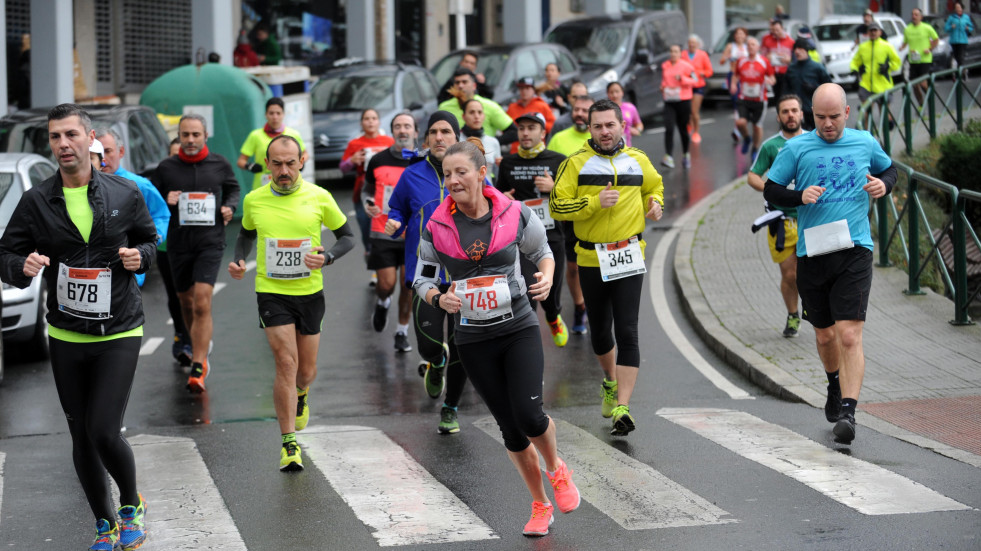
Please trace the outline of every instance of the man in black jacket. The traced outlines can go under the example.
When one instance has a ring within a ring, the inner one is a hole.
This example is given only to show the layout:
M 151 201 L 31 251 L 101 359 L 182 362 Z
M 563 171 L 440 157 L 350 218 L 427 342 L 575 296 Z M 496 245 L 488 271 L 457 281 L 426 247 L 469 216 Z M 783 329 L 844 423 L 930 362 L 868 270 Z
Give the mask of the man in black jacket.
M 135 372 L 142 338 L 144 318 L 141 295 L 132 273 L 146 273 L 153 257 L 157 233 L 139 189 L 129 180 L 93 170 L 88 151 L 94 138 L 89 115 L 74 104 L 61 104 L 48 113 L 49 143 L 59 165 L 59 172 L 22 196 L 0 241 L 0 277 L 6 283 L 25 289 L 42 272 L 49 290 L 47 302 L 51 364 L 58 395 L 71 431 L 75 470 L 97 522 L 97 545 L 134 550 L 145 541 L 144 520 L 145 503 L 137 490 L 134 454 L 120 431 Z M 106 472 L 117 482 L 123 507 L 114 509 Z
M 187 386 L 192 392 L 203 392 L 210 367 L 209 357 L 213 331 L 211 307 L 214 287 L 221 266 L 225 240 L 224 226 L 230 222 L 239 201 L 240 190 L 231 165 L 222 155 L 209 152 L 206 142 L 208 136 L 204 118 L 199 115 L 189 114 L 182 117 L 179 123 L 179 136 L 181 148 L 177 157 L 169 157 L 160 162 L 156 175 L 158 187 L 171 209 L 171 218 L 168 233 L 168 249 L 175 286 L 181 303 L 181 308 L 191 336 L 192 350 L 192 364 Z

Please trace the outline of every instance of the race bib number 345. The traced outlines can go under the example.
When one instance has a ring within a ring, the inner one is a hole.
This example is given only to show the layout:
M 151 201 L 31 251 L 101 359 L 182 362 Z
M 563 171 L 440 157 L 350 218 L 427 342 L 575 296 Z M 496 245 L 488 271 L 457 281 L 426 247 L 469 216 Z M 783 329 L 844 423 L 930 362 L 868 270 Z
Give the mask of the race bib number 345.
M 214 194 L 202 192 L 186 192 L 181 193 L 178 206 L 180 225 L 209 226 L 215 226 L 216 206 L 216 200 Z
M 506 276 L 502 275 L 477 277 L 455 282 L 454 294 L 463 302 L 460 312 L 461 316 L 461 325 L 476 326 L 483 326 L 497 324 L 513 318 L 510 290 Z
M 58 309 L 63 312 L 79 318 L 101 320 L 110 318 L 111 290 L 111 270 L 107 268 L 74 268 L 61 264 L 59 268 L 56 294 L 58 302 Z
M 266 238 L 265 260 L 266 276 L 272 279 L 296 279 L 309 277 L 311 272 L 304 262 L 305 255 L 310 253 L 312 247 L 311 238 L 289 239 Z
M 609 281 L 638 274 L 646 273 L 646 266 L 643 259 L 639 238 L 635 236 L 627 240 L 614 243 L 599 243 L 595 245 L 599 262 L 602 280 Z

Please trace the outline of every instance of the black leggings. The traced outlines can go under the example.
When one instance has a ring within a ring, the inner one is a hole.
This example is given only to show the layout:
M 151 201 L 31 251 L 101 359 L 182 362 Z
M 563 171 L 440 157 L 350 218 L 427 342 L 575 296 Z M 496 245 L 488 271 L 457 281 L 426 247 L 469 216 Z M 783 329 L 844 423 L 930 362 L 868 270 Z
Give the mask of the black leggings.
M 639 367 L 640 359 L 638 332 L 638 320 L 644 273 L 606 282 L 602 282 L 600 268 L 579 266 L 580 284 L 585 301 L 593 350 L 596 355 L 606 354 L 616 347 L 617 351 L 616 365 Z
M 684 100 L 682 101 L 664 101 L 665 138 L 665 147 L 667 155 L 672 155 L 673 149 L 673 138 L 675 126 L 677 126 L 681 140 L 683 154 L 689 151 L 690 137 L 687 128 L 691 114 L 691 100 Z
M 415 332 L 420 355 L 425 361 L 438 364 L 442 361 L 444 337 L 444 326 L 446 326 L 446 341 L 450 350 L 450 356 L 446 371 L 446 392 L 444 403 L 451 407 L 457 407 L 462 396 L 465 384 L 467 380 L 467 375 L 461 365 L 461 360 L 455 344 L 455 331 L 453 319 L 448 317 L 447 313 L 441 309 L 437 309 L 428 304 L 424 304 L 422 300 L 417 294 L 413 293 L 413 317 L 415 321 Z M 440 291 L 445 293 L 449 290 L 449 285 L 440 285 Z
M 169 313 L 172 319 L 175 333 L 187 337 L 187 343 L 190 344 L 188 331 L 184 322 L 181 308 L 175 285 L 167 252 L 158 250 L 157 253 L 157 266 L 164 283 L 168 299 L 167 305 Z
M 73 459 L 76 472 L 92 511 L 96 519 L 106 519 L 114 526 L 115 512 L 106 473 L 112 476 L 120 491 L 122 505 L 136 505 L 139 501 L 137 490 L 135 462 L 132 450 L 121 433 L 122 423 L 134 377 L 142 339 L 138 337 L 126 337 L 119 339 L 95 343 L 74 343 L 49 338 L 52 369 L 60 402 L 67 419 L 73 443 Z
M 491 340 L 457 345 L 467 373 L 474 387 L 493 415 L 502 433 L 506 449 L 513 452 L 519 452 L 527 448 L 530 443 L 527 436 L 538 437 L 547 430 L 549 421 L 543 410 L 543 382 L 544 360 L 541 336 L 537 324 Z
M 565 272 L 565 243 L 564 238 L 557 240 L 549 240 L 548 244 L 552 251 L 555 264 L 552 287 L 547 298 L 541 302 L 547 321 L 554 322 L 561 312 L 561 295 Z M 528 287 L 538 282 L 533 275 L 539 271 L 536 265 L 522 255 L 521 260 L 522 275 Z M 537 309 L 539 301 L 532 299 L 529 292 L 528 297 L 533 309 Z

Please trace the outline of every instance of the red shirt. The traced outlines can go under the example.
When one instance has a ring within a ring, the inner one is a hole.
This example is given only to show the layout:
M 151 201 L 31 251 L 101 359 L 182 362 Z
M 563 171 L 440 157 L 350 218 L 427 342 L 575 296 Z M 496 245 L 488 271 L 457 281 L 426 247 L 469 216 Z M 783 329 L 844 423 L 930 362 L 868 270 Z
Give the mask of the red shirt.
M 506 110 L 508 115 L 514 122 L 522 114 L 530 112 L 539 112 L 544 116 L 546 123 L 545 127 L 546 133 L 550 132 L 553 124 L 555 120 L 555 116 L 550 107 L 541 97 L 535 95 L 526 106 L 522 106 L 520 102 L 516 101 L 511 103 Z M 519 142 L 515 141 L 511 147 L 511 153 L 517 153 Z
M 342 156 L 342 163 L 347 160 L 360 150 L 367 149 L 373 154 L 388 148 L 394 144 L 394 139 L 390 136 L 380 134 L 374 138 L 368 138 L 363 135 L 356 138 L 350 141 Z M 353 193 L 353 199 L 356 203 L 361 201 L 360 192 L 364 182 L 365 174 L 364 170 L 369 158 L 366 158 L 365 163 L 357 167 L 357 173 Z
M 759 54 L 754 57 L 746 57 L 739 60 L 736 67 L 736 74 L 739 79 L 739 99 L 750 101 L 766 101 L 766 92 L 765 77 L 774 75 L 774 69 L 767 59 Z
M 784 35 L 784 39 L 778 39 L 771 33 L 769 33 L 762 38 L 760 46 L 760 53 L 768 58 L 769 62 L 774 68 L 776 74 L 785 74 L 790 64 L 783 64 L 779 59 L 780 56 L 786 56 L 793 60 L 793 50 L 795 41 L 788 35 Z

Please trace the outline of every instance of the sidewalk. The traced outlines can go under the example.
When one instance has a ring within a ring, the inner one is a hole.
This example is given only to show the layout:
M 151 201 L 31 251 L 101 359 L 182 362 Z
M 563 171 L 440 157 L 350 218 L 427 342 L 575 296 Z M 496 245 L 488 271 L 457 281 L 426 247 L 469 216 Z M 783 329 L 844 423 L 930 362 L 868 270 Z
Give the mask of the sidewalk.
M 798 339 L 782 338 L 786 314 L 779 291 L 779 270 L 770 257 L 764 230 L 751 234 L 751 223 L 762 211 L 762 194 L 751 189 L 741 177 L 702 201 L 681 228 L 674 260 L 675 280 L 690 319 L 702 338 L 726 361 L 775 396 L 824 408 L 827 381 L 816 350 L 813 328 L 804 321 Z M 875 268 L 864 336 L 866 371 L 859 407 L 858 425 L 882 432 L 981 468 L 981 325 L 957 327 L 947 323 L 953 316 L 953 303 L 927 289 L 924 296 L 905 296 L 907 275 L 898 268 Z M 815 411 L 815 422 L 825 423 L 823 413 Z

